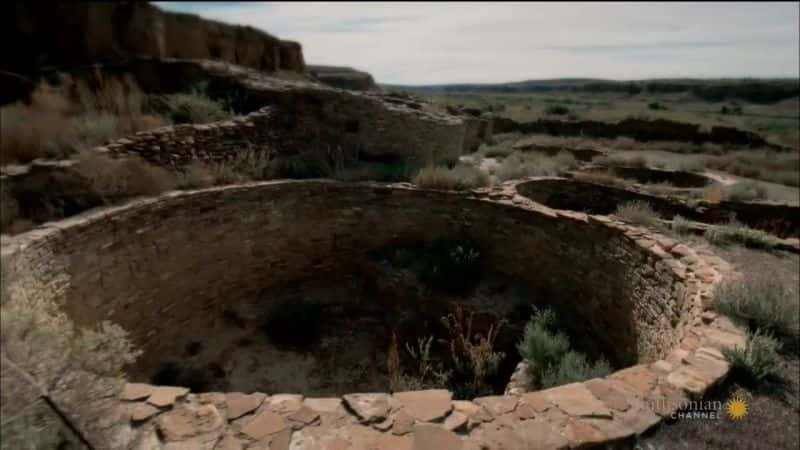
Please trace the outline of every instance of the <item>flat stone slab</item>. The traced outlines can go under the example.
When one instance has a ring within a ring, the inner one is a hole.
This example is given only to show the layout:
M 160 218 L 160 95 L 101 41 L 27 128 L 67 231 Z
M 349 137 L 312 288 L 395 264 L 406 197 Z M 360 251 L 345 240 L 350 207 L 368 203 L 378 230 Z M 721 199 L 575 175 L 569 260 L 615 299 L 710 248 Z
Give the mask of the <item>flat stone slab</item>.
M 152 394 L 148 397 L 147 402 L 158 407 L 165 407 L 174 404 L 176 400 L 188 394 L 189 388 L 166 386 L 158 386 L 153 389 Z
M 425 422 L 435 421 L 444 417 L 451 411 L 452 407 L 451 401 L 452 397 L 452 393 L 447 390 L 427 390 L 423 391 L 401 392 L 394 394 L 394 398 L 398 400 L 402 405 L 405 411 L 412 417 L 420 421 Z
M 374 394 L 346 394 L 342 398 L 346 405 L 356 413 L 359 418 L 364 422 L 370 422 L 384 420 L 390 411 L 389 401 L 390 395 L 383 393 L 376 393 Z
M 270 411 L 264 411 L 255 417 L 242 428 L 242 432 L 253 439 L 258 440 L 281 431 L 287 429 L 288 425 L 286 421 L 282 416 Z
M 549 389 L 542 392 L 549 401 L 566 413 L 574 417 L 601 417 L 612 418 L 611 412 L 606 405 L 595 397 L 589 389 L 581 383 L 574 383 Z
M 227 393 L 225 396 L 225 401 L 227 409 L 227 416 L 228 420 L 236 419 L 257 409 L 263 403 L 266 396 L 265 394 L 257 393 L 247 395 L 242 393 Z

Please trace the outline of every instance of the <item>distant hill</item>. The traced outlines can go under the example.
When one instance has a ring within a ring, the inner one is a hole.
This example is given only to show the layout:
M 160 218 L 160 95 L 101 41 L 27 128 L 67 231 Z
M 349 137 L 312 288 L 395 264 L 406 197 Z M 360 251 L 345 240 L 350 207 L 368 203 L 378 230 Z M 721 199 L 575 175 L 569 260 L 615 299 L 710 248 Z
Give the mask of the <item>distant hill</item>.
M 800 80 L 796 79 L 660 79 L 624 81 L 583 78 L 565 78 L 561 79 L 531 80 L 516 82 L 489 84 L 447 84 L 416 86 L 381 84 L 382 88 L 389 91 L 403 91 L 421 95 L 466 94 L 514 94 L 560 92 L 589 92 L 593 93 L 610 92 L 628 93 L 632 95 L 643 93 L 678 93 L 689 92 L 706 101 L 717 101 L 737 99 L 755 103 L 769 103 L 793 97 L 800 96 Z

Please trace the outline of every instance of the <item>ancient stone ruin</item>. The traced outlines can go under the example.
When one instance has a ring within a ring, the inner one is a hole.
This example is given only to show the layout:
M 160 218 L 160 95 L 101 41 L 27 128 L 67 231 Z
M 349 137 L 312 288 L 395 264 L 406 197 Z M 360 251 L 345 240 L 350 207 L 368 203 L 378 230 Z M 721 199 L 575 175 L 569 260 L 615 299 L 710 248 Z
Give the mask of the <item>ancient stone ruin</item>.
M 517 193 L 514 183 L 464 194 L 422 190 L 404 185 L 353 184 L 329 181 L 277 181 L 173 193 L 83 214 L 3 241 L 2 253 L 12 292 L 24 290 L 28 298 L 54 298 L 79 325 L 91 325 L 106 319 L 123 325 L 145 352 L 138 374 L 167 357 L 183 357 L 186 343 L 194 340 L 207 347 L 224 338 L 224 330 L 215 327 L 229 308 L 238 308 L 247 321 L 247 303 L 268 301 L 287 286 L 319 282 L 338 287 L 370 265 L 374 250 L 449 235 L 467 236 L 478 243 L 489 265 L 504 275 L 515 277 L 535 292 L 550 292 L 571 306 L 575 317 L 623 368 L 606 377 L 534 392 L 513 381 L 504 394 L 457 401 L 446 389 L 411 392 L 351 392 L 319 398 L 302 392 L 192 392 L 181 386 L 154 386 L 132 378 L 104 419 L 115 448 L 273 448 L 561 448 L 620 441 L 648 430 L 690 398 L 697 398 L 726 375 L 729 366 L 720 353 L 722 348 L 744 344 L 744 332 L 708 309 L 713 290 L 731 270 L 724 260 L 643 228 L 629 225 L 607 217 L 548 208 Z M 374 305 L 386 315 L 401 305 L 391 302 Z M 278 358 L 268 364 L 278 367 L 283 363 Z

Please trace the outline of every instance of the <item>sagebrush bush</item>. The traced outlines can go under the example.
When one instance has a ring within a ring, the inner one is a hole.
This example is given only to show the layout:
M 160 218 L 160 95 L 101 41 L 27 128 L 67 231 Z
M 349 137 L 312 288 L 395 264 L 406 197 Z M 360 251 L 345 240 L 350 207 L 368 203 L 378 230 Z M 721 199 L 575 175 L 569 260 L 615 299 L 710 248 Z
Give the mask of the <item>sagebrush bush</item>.
M 745 225 L 740 223 L 735 220 L 731 220 L 728 224 L 717 225 L 709 228 L 705 231 L 704 236 L 708 241 L 716 245 L 723 246 L 736 243 L 750 248 L 765 249 L 772 249 L 779 245 L 780 241 L 779 239 L 763 231 L 750 228 Z
M 153 195 L 173 189 L 177 186 L 177 179 L 172 173 L 165 169 L 151 164 L 140 158 L 115 159 L 104 156 L 92 151 L 80 153 L 78 163 L 71 169 L 88 181 L 90 189 L 107 203 L 111 203 L 129 197 L 144 195 Z
M 660 217 L 658 213 L 653 210 L 649 203 L 638 200 L 634 200 L 622 204 L 618 206 L 614 214 L 616 216 L 628 222 L 649 227 L 657 227 L 660 223 Z
M 413 179 L 412 182 L 420 187 L 433 189 L 448 190 L 466 190 L 490 185 L 490 179 L 488 175 L 480 169 L 470 165 L 458 164 L 451 168 L 436 166 L 430 166 L 422 168 Z
M 751 329 L 761 329 L 782 337 L 797 337 L 800 333 L 800 304 L 796 287 L 789 286 L 781 279 L 773 276 L 767 272 L 746 273 L 742 278 L 728 282 L 719 286 L 715 292 L 714 303 L 717 310 L 729 316 L 739 318 L 747 321 Z
M 529 381 L 534 388 L 547 388 L 574 382 L 582 381 L 592 378 L 605 376 L 611 372 L 611 366 L 603 359 L 591 363 L 583 353 L 572 350 L 567 335 L 554 329 L 557 325 L 555 313 L 551 309 L 535 310 L 533 316 L 526 325 L 522 339 L 517 346 L 519 352 L 527 366 Z
M 517 347 L 520 354 L 527 364 L 532 373 L 541 373 L 549 367 L 556 365 L 569 351 L 570 345 L 566 334 L 551 329 L 555 324 L 555 314 L 549 309 L 536 311 L 531 319 L 526 325 L 523 337 Z
M 233 115 L 224 109 L 222 105 L 199 92 L 192 93 L 177 93 L 164 95 L 153 98 L 150 102 L 150 107 L 161 115 L 169 118 L 175 123 L 183 123 L 200 124 L 223 120 Z
M 502 161 L 495 171 L 495 176 L 501 181 L 526 177 L 529 176 L 555 176 L 560 175 L 566 171 L 577 166 L 577 161 L 571 153 L 567 152 L 561 152 L 553 157 L 549 157 L 539 153 L 529 153 L 515 152 Z
M 93 437 L 95 442 L 101 442 L 103 430 L 97 429 L 98 418 L 109 413 L 101 398 L 116 395 L 123 383 L 123 368 L 134 361 L 141 353 L 134 349 L 125 330 L 105 321 L 93 329 L 78 329 L 51 301 L 38 297 L 26 297 L 23 291 L 8 292 L 6 273 L 2 272 L 0 310 L 0 353 L 2 360 L 0 367 L 0 419 L 3 425 L 0 447 L 5 450 L 28 448 L 64 448 L 64 441 L 75 441 L 74 436 L 68 431 L 59 417 L 41 398 L 46 394 L 80 431 L 82 435 Z
M 779 366 L 779 351 L 782 345 L 770 334 L 758 330 L 748 333 L 745 348 L 724 349 L 723 353 L 731 366 L 731 376 L 738 381 L 750 386 L 758 386 L 778 378 L 780 373 Z
M 558 363 L 547 368 L 541 375 L 541 388 L 548 388 L 595 378 L 603 377 L 611 373 L 612 370 L 608 362 L 602 359 L 594 363 L 590 362 L 584 354 L 573 351 L 568 351 L 561 359 Z

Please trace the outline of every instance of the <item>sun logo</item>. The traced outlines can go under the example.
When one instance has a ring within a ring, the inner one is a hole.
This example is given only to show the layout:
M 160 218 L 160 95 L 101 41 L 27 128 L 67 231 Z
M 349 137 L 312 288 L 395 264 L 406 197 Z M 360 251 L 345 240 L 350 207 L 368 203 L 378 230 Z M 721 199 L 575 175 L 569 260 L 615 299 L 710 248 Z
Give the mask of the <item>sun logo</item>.
M 731 420 L 741 420 L 748 412 L 748 405 L 742 397 L 738 395 L 734 395 L 726 404 L 726 411 Z

